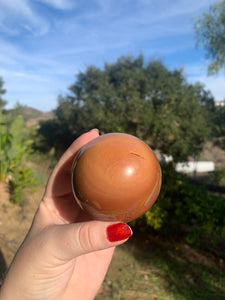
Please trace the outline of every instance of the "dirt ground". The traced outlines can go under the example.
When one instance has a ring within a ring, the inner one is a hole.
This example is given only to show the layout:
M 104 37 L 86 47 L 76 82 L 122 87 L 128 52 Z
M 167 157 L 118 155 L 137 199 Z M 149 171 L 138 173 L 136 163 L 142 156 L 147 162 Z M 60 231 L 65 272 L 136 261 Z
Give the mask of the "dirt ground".
M 14 255 L 27 233 L 32 222 L 34 215 L 44 191 L 44 187 L 39 187 L 35 193 L 29 195 L 22 205 L 15 205 L 10 202 L 7 184 L 0 182 L 0 263 L 1 281 L 7 268 L 11 262 Z

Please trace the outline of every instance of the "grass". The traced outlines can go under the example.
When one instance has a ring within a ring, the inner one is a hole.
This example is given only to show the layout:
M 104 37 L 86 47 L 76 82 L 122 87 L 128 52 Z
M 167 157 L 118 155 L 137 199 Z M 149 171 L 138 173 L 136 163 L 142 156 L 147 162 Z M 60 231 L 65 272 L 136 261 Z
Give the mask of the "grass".
M 147 238 L 137 232 L 138 237 L 132 238 L 125 244 L 117 248 L 106 278 L 96 300 L 111 299 L 121 300 L 125 299 L 134 300 L 157 299 L 168 300 L 172 299 L 179 300 L 210 300 L 225 299 L 225 265 L 223 260 L 216 258 L 180 242 L 168 241 L 151 237 Z

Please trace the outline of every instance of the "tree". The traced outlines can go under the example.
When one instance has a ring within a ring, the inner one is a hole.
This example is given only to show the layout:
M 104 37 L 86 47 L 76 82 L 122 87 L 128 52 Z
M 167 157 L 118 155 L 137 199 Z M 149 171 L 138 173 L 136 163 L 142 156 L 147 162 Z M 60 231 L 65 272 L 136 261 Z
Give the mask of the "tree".
M 8 102 L 2 99 L 2 95 L 6 93 L 6 90 L 3 88 L 4 82 L 0 76 L 0 109 L 2 109 L 7 103 Z
M 202 83 L 198 82 L 194 85 L 196 95 L 200 100 L 200 101 L 204 115 L 205 119 L 206 119 L 209 126 L 210 132 L 210 137 L 212 138 L 218 135 L 220 135 L 220 130 L 218 126 L 216 121 L 217 119 L 217 111 L 214 98 L 212 94 L 209 90 L 206 90 L 204 85 Z
M 197 41 L 197 45 L 202 45 L 206 51 L 206 55 L 210 62 L 208 66 L 208 70 L 209 74 L 213 74 L 218 72 L 220 70 L 225 68 L 225 1 L 219 1 L 210 7 L 208 12 L 199 17 L 195 25 L 195 29 Z
M 77 136 L 90 129 L 95 127 L 99 128 L 101 133 L 114 132 L 126 132 L 137 136 L 145 141 L 153 148 L 157 148 L 165 153 L 173 155 L 175 160 L 185 160 L 188 155 L 197 155 L 208 134 L 208 128 L 201 99 L 197 94 L 194 86 L 187 84 L 182 70 L 168 70 L 161 61 L 151 61 L 145 64 L 143 55 L 136 58 L 128 57 L 121 57 L 114 63 L 105 65 L 103 70 L 93 66 L 88 67 L 86 71 L 78 74 L 77 79 L 70 87 L 68 95 L 64 97 L 59 97 L 59 104 L 55 111 L 55 119 L 42 123 L 39 131 L 42 137 L 42 145 L 50 148 L 54 146 L 56 151 L 68 146 Z
M 225 134 L 225 106 L 221 106 L 217 107 L 215 117 L 215 123 L 217 130 L 217 136 L 223 137 L 224 140 Z M 225 148 L 225 139 L 224 141 L 221 145 L 224 150 Z
M 178 70 L 170 71 L 156 61 L 148 66 L 149 77 L 153 80 L 152 100 L 154 107 L 154 121 L 150 134 L 153 145 L 164 153 L 173 155 L 175 161 L 185 161 L 189 155 L 196 157 L 201 150 L 204 142 L 207 138 L 209 134 L 209 127 L 207 124 L 203 107 L 200 98 L 196 93 L 195 86 L 187 84 L 182 72 L 182 70 Z

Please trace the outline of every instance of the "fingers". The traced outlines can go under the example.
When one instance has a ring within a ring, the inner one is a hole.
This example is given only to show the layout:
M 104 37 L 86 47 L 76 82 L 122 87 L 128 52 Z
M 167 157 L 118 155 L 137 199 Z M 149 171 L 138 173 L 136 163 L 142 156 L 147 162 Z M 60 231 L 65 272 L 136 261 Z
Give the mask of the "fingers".
M 51 197 L 58 197 L 66 195 L 66 194 L 71 192 L 71 185 L 70 176 L 72 164 L 74 159 L 76 155 L 82 147 L 92 140 L 98 137 L 99 133 L 97 129 L 92 129 L 92 130 L 82 135 L 77 139 L 72 144 L 63 155 L 55 167 L 50 177 L 46 188 L 45 197 L 49 199 Z
M 80 223 L 54 226 L 50 231 L 51 231 L 48 235 L 48 239 L 49 247 L 55 252 L 51 254 L 56 257 L 61 261 L 68 261 L 72 259 L 81 255 L 96 251 L 101 250 L 119 245 L 125 242 L 132 234 L 132 230 L 127 224 L 123 223 L 117 223 L 97 221 L 91 221 Z

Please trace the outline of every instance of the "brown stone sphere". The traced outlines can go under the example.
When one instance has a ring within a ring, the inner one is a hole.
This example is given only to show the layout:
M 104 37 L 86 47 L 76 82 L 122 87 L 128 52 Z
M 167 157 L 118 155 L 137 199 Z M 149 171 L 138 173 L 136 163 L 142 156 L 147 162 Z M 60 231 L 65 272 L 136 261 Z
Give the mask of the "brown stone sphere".
M 159 195 L 161 184 L 161 171 L 159 163 L 154 153 L 149 146 L 135 136 L 123 133 L 110 133 L 98 137 L 90 142 L 82 148 L 75 159 L 72 170 L 72 186 L 74 195 L 76 200 L 81 207 L 96 219 L 108 221 L 119 221 L 128 222 L 137 218 L 145 213 L 154 203 Z

